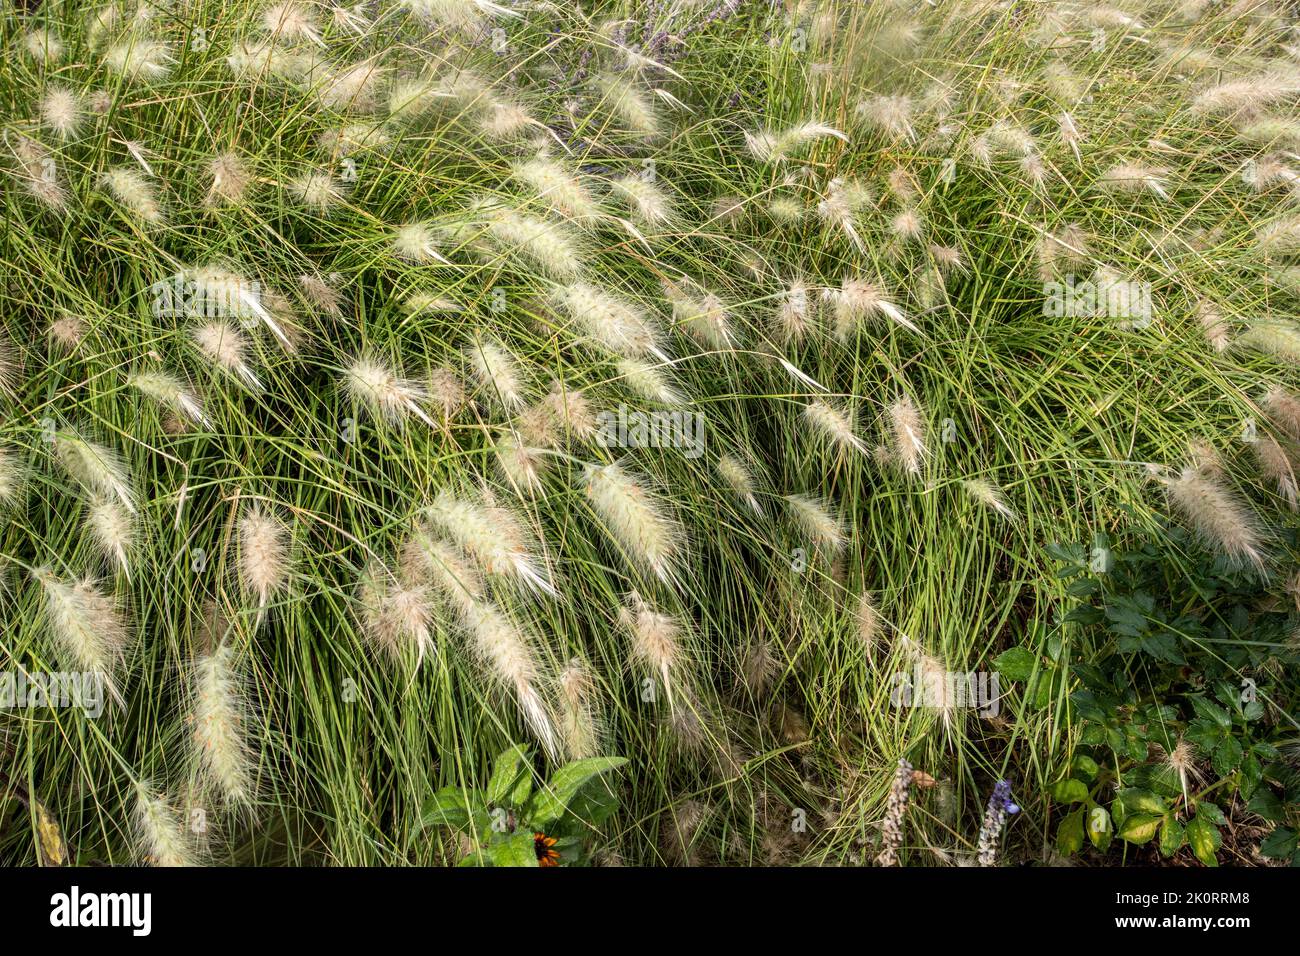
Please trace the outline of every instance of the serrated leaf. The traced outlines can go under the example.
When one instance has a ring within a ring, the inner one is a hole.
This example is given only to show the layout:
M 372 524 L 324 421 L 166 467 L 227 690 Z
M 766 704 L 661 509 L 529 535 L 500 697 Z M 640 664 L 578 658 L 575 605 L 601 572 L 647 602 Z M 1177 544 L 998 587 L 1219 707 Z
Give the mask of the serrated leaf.
M 1252 797 L 1261 783 L 1263 775 L 1262 765 L 1253 753 L 1248 753 L 1241 764 L 1240 790 L 1242 797 L 1248 799 Z
M 1193 708 L 1198 716 L 1211 721 L 1220 728 L 1227 729 L 1231 727 L 1231 717 L 1226 710 L 1203 697 L 1199 696 L 1190 698 Z
M 1227 821 L 1226 817 L 1222 810 L 1213 802 L 1202 800 L 1197 803 L 1196 808 L 1196 816 L 1203 817 L 1212 823 L 1220 825 L 1225 825 Z
M 996 657 L 993 662 L 994 666 L 998 673 L 1009 680 L 1022 681 L 1028 680 L 1032 673 L 1037 662 L 1036 656 L 1024 647 L 1015 647 L 1009 649 Z
M 1068 612 L 1062 619 L 1063 623 L 1073 623 L 1085 626 L 1093 626 L 1101 623 L 1104 619 L 1104 614 L 1100 609 L 1087 605 L 1081 605 Z
M 1247 806 L 1247 810 L 1270 822 L 1278 823 L 1285 819 L 1285 808 L 1280 798 L 1269 788 L 1260 788 L 1254 793 Z
M 1268 858 L 1281 859 L 1289 857 L 1297 849 L 1297 832 L 1287 827 L 1277 827 L 1265 837 L 1260 846 L 1260 854 Z
M 1240 764 L 1243 754 L 1241 745 L 1234 737 L 1227 737 L 1216 747 L 1211 756 L 1211 764 L 1217 774 L 1222 777 L 1231 774 Z

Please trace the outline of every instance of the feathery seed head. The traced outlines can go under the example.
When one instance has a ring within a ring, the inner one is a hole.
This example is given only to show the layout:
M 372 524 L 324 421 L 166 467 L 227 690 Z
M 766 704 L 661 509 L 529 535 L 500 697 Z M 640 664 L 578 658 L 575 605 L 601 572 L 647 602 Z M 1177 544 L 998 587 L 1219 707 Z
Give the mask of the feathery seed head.
M 673 201 L 664 189 L 641 173 L 631 173 L 614 180 L 611 184 L 614 194 L 627 203 L 631 210 L 634 220 L 643 226 L 664 227 L 676 220 L 676 211 Z
M 249 746 L 244 735 L 248 709 L 233 645 L 223 642 L 210 652 L 198 655 L 194 660 L 192 681 L 193 739 L 196 761 L 200 772 L 224 798 L 235 804 L 249 804 L 252 794 L 252 764 Z
M 814 120 L 799 124 L 778 133 L 768 130 L 761 130 L 754 134 L 746 133 L 745 140 L 747 148 L 754 157 L 764 162 L 777 162 L 785 160 L 792 154 L 821 139 L 831 137 L 847 143 L 849 138 L 839 130 Z
M 125 464 L 115 452 L 86 438 L 72 428 L 62 428 L 53 434 L 53 446 L 56 458 L 68 473 L 88 490 L 101 495 L 114 497 L 130 512 L 134 514 L 136 510 Z
M 260 504 L 251 504 L 245 508 L 238 525 L 238 578 L 244 593 L 256 601 L 259 613 L 258 618 L 260 622 L 272 597 L 287 590 L 291 568 L 290 535 L 288 528 L 273 514 Z
M 589 218 L 599 214 L 599 209 L 588 188 L 581 178 L 556 161 L 540 156 L 532 159 L 515 163 L 512 168 L 512 175 L 553 208 L 565 216 L 575 218 Z
M 193 867 L 199 864 L 199 855 L 183 814 L 171 804 L 146 781 L 138 781 L 136 785 L 135 821 L 142 859 L 155 867 Z
M 621 381 L 634 393 L 647 399 L 671 406 L 683 404 L 684 398 L 673 386 L 668 378 L 657 366 L 635 359 L 626 358 L 618 360 L 616 364 Z
M 523 717 L 550 757 L 554 759 L 559 752 L 560 743 L 548 705 L 537 689 L 540 668 L 526 634 L 494 605 L 488 602 L 470 602 L 464 613 L 464 623 L 476 654 L 494 677 L 513 692 Z
M 504 347 L 492 341 L 480 341 L 472 344 L 466 352 L 470 367 L 483 392 L 488 399 L 508 411 L 522 407 L 526 401 L 524 389 L 523 375 L 516 357 Z
M 77 133 L 82 120 L 82 107 L 80 99 L 76 94 L 64 87 L 54 86 L 47 90 L 40 103 L 41 122 L 64 139 L 69 139 Z
M 338 290 L 333 287 L 327 279 L 313 275 L 303 274 L 298 277 L 299 286 L 303 295 L 310 304 L 319 310 L 335 317 L 342 317 L 342 297 Z
M 26 469 L 15 451 L 0 447 L 0 507 L 10 506 L 16 504 L 21 496 L 25 478 Z
M 821 400 L 815 400 L 804 407 L 805 416 L 811 425 L 834 445 L 844 449 L 867 454 L 869 449 L 857 434 L 852 416 L 846 411 L 836 408 Z
M 104 172 L 100 179 L 100 185 L 133 214 L 149 224 L 160 224 L 164 218 L 163 210 L 158 201 L 153 187 L 140 172 L 130 167 L 115 167 Z
M 1288 362 L 1300 364 L 1300 330 L 1294 326 L 1277 321 L 1261 321 L 1252 326 L 1237 339 L 1236 344 L 1270 354 Z
M 537 496 L 544 488 L 543 476 L 549 467 L 550 459 L 544 454 L 546 450 L 528 445 L 519 433 L 511 429 L 506 429 L 497 437 L 494 449 L 498 465 L 510 488 L 522 497 L 529 498 Z
M 209 205 L 237 205 L 245 199 L 254 177 L 240 156 L 233 152 L 222 152 L 209 161 L 207 170 L 211 180 L 206 200 Z
M 676 282 L 664 281 L 665 294 L 672 306 L 674 325 L 687 333 L 703 347 L 718 351 L 732 350 L 736 345 L 736 334 L 732 328 L 728 309 L 723 301 L 714 293 L 706 292 L 696 295 Z
M 52 321 L 47 331 L 47 337 L 52 348 L 67 354 L 72 354 L 78 351 L 84 341 L 88 331 L 86 322 L 78 316 L 64 315 Z
M 341 186 L 336 183 L 331 173 L 324 170 L 316 170 L 300 176 L 290 181 L 287 186 L 292 195 L 303 205 L 315 212 L 322 215 L 330 211 L 344 198 Z
M 198 424 L 211 428 L 212 423 L 206 414 L 198 397 L 177 378 L 169 373 L 157 370 L 133 372 L 128 378 L 128 384 L 149 398 L 161 404 L 165 408 Z
M 1276 438 L 1268 435 L 1259 435 L 1251 446 L 1263 477 L 1274 483 L 1278 494 L 1286 503 L 1290 510 L 1294 511 L 1298 510 L 1298 493 L 1296 476 L 1291 456 Z
M 887 299 L 883 290 L 878 284 L 859 278 L 844 278 L 839 289 L 825 289 L 822 296 L 832 304 L 835 318 L 834 331 L 837 338 L 845 341 L 858 331 L 863 322 L 882 316 L 912 331 L 919 333 L 919 328 L 908 319 L 901 309 Z
M 1214 349 L 1219 352 L 1226 350 L 1231 341 L 1231 327 L 1228 321 L 1216 304 L 1207 300 L 1201 300 L 1196 306 L 1196 314 L 1207 340 Z
M 1207 546 L 1242 564 L 1251 565 L 1263 574 L 1267 560 L 1257 520 L 1247 504 L 1221 480 L 1189 465 L 1174 477 L 1162 478 L 1171 504 L 1179 511 Z
M 725 454 L 719 457 L 716 466 L 719 475 L 735 494 L 760 516 L 765 514 L 757 498 L 757 486 L 749 467 L 735 455 Z
M 631 651 L 634 660 L 644 666 L 663 683 L 670 707 L 674 707 L 674 687 L 681 682 L 680 673 L 685 661 L 683 628 L 674 618 L 656 610 L 633 591 L 627 597 L 627 603 L 619 612 L 620 623 L 632 637 Z
M 116 685 L 115 676 L 124 668 L 127 649 L 131 639 L 130 626 L 114 598 L 87 579 L 69 582 L 60 578 L 47 568 L 39 568 L 32 574 L 43 589 L 48 626 L 63 653 L 77 669 L 93 673 L 104 683 L 104 688 L 120 705 L 124 703 Z
M 549 276 L 560 280 L 574 278 L 583 270 L 582 254 L 577 240 L 560 224 L 508 208 L 496 203 L 480 205 L 479 210 L 485 215 L 487 232 L 485 237 L 505 254 L 520 256 Z
M 545 398 L 522 412 L 517 423 L 518 431 L 528 443 L 545 448 L 558 448 L 569 435 L 584 441 L 593 437 L 597 430 L 597 419 L 586 396 L 580 391 L 567 389 L 557 380 Z
M 158 80 L 168 75 L 175 61 L 171 55 L 170 47 L 165 43 L 133 33 L 126 39 L 110 48 L 106 54 L 104 62 L 109 69 L 130 80 L 151 81 Z
M 401 579 L 375 561 L 363 571 L 358 590 L 363 631 L 377 649 L 401 662 L 410 648 L 415 648 L 417 669 L 427 652 L 435 650 L 431 630 L 434 620 L 432 597 L 426 585 Z
M 1007 501 L 1005 495 L 1001 489 L 987 481 L 982 479 L 967 479 L 962 481 L 962 486 L 975 501 L 1011 521 L 1017 521 L 1018 517 L 1015 511 Z
M 393 244 L 394 253 L 401 258 L 417 262 L 438 261 L 444 263 L 448 262 L 437 250 L 435 229 L 427 223 L 417 222 L 401 225 L 396 229 Z
M 364 407 L 382 422 L 401 426 L 411 413 L 431 427 L 435 425 L 421 406 L 429 398 L 426 390 L 420 384 L 399 377 L 378 359 L 371 356 L 360 356 L 352 361 L 343 372 L 344 387 L 353 400 Z
M 912 141 L 916 138 L 913 123 L 914 104 L 911 97 L 904 95 L 874 95 L 857 104 L 854 111 L 864 122 L 867 127 L 889 139 L 897 141 Z
M 1115 192 L 1133 194 L 1145 191 L 1153 193 L 1162 199 L 1169 199 L 1167 184 L 1168 169 L 1132 163 L 1120 163 L 1107 170 L 1101 177 L 1098 183 L 1100 188 Z
M 894 462 L 907 473 L 916 477 L 920 476 L 923 463 L 928 454 L 925 441 L 925 426 L 923 417 L 914 402 L 908 396 L 903 396 L 889 407 L 888 414 L 893 445 Z
M 601 752 L 599 727 L 596 712 L 596 685 L 590 671 L 582 661 L 574 657 L 561 671 L 558 678 L 561 708 L 560 719 L 560 732 L 565 744 L 566 754 L 570 760 L 586 759 L 597 756 Z
M 320 47 L 325 47 L 313 12 L 307 5 L 291 0 L 286 2 L 276 3 L 264 10 L 261 17 L 263 28 L 276 39 L 292 41 L 306 40 Z
M 321 103 L 328 109 L 340 112 L 364 112 L 375 108 L 378 87 L 386 71 L 373 62 L 362 62 L 332 70 L 326 70 L 316 91 Z
M 430 522 L 473 558 L 487 574 L 520 584 L 529 592 L 539 592 L 554 597 L 558 595 L 545 562 L 534 553 L 529 536 L 514 514 L 505 508 L 458 498 L 445 491 L 439 494 L 426 511 Z
M 868 591 L 864 591 L 859 598 L 856 610 L 856 620 L 858 637 L 867 656 L 871 657 L 879 641 L 882 624 L 880 614 L 873 594 Z
M 659 334 L 652 321 L 641 311 L 630 304 L 587 283 L 577 282 L 555 288 L 551 299 L 581 330 L 583 335 L 601 347 L 615 354 L 630 357 L 643 357 L 658 350 Z
M 65 47 L 58 35 L 52 29 L 46 28 L 28 32 L 22 36 L 22 48 L 28 57 L 39 63 L 55 62 L 61 58 Z
M 653 573 L 664 583 L 673 586 L 676 581 L 675 563 L 682 548 L 682 531 L 664 504 L 619 464 L 609 464 L 603 466 L 587 465 L 583 480 L 588 500 L 610 534 L 622 547 L 627 557 L 634 563 Z
M 135 532 L 131 513 L 115 498 L 97 497 L 90 503 L 86 521 L 92 539 L 105 558 L 130 579 L 129 553 L 134 550 Z
M 800 280 L 794 280 L 789 284 L 780 297 L 777 307 L 775 319 L 776 331 L 781 340 L 785 342 L 795 342 L 802 341 L 812 328 L 811 293 L 806 283 Z
M 811 496 L 799 494 L 785 496 L 793 518 L 798 528 L 811 539 L 815 546 L 833 554 L 843 549 L 846 539 L 842 521 L 833 511 L 828 503 Z
M 192 337 L 200 352 L 224 371 L 255 391 L 262 390 L 261 382 L 248 363 L 249 342 L 247 336 L 234 324 L 218 318 L 192 329 Z
M 1261 405 L 1272 422 L 1281 428 L 1292 439 L 1300 441 L 1300 399 L 1279 386 L 1273 386 L 1262 396 Z
M 61 213 L 67 209 L 69 195 L 60 173 L 58 163 L 45 146 L 36 140 L 17 131 L 6 130 L 13 135 L 10 147 L 17 165 L 12 172 L 15 178 L 26 192 L 53 211 Z
M 416 529 L 403 545 L 399 561 L 402 580 L 408 583 L 426 583 L 431 587 L 458 612 L 464 613 L 471 604 L 484 598 L 485 589 L 477 570 L 463 559 L 456 547 L 434 536 L 429 528 L 422 526 Z

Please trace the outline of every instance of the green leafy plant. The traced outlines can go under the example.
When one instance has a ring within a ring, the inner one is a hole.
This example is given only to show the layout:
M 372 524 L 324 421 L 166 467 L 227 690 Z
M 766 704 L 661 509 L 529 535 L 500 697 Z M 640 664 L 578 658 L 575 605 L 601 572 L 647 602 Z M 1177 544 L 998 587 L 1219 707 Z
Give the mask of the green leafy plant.
M 606 775 L 628 762 L 622 757 L 596 757 L 571 762 L 557 769 L 545 783 L 535 788 L 531 751 L 518 745 L 497 756 L 486 790 L 450 787 L 435 791 L 424 807 L 422 826 L 448 826 L 466 836 L 471 847 L 459 865 L 535 867 L 586 865 L 589 861 L 599 826 L 618 809 L 618 795 Z
M 1067 808 L 1056 829 L 1056 848 L 1065 855 L 1081 852 L 1088 843 L 1099 854 L 1124 846 L 1154 844 L 1165 858 L 1186 848 L 1206 866 L 1216 866 L 1229 816 L 1274 825 L 1258 847 L 1262 856 L 1297 861 L 1295 821 L 1300 800 L 1295 771 L 1284 758 L 1283 748 L 1294 740 L 1296 725 L 1291 715 L 1295 689 L 1287 676 L 1296 659 L 1294 608 L 1271 595 L 1259 577 L 1236 570 L 1222 558 L 1187 559 L 1181 530 L 1168 528 L 1174 549 L 1146 544 L 1121 552 L 1100 536 L 1089 550 L 1078 545 L 1049 547 L 1070 600 L 1047 644 L 1047 662 L 1025 648 L 1012 649 L 997 658 L 1002 676 L 1025 682 L 1029 706 L 1040 706 L 1066 683 L 1073 715 L 1080 725 L 1079 746 L 1063 775 L 1049 788 L 1052 801 Z

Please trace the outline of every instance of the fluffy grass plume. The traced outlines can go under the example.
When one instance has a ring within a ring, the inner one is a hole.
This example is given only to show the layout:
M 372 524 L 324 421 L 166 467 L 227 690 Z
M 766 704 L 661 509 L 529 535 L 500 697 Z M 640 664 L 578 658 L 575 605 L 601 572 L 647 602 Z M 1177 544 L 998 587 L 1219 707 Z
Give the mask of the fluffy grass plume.
M 63 829 L 71 863 L 194 862 L 347 866 L 457 863 L 457 842 L 421 819 L 430 793 L 486 786 L 497 753 L 530 744 L 539 781 L 570 757 L 628 757 L 609 779 L 621 809 L 578 842 L 605 861 L 699 865 L 1029 862 L 1071 846 L 1054 789 L 1090 738 L 1076 701 L 1094 667 L 1139 654 L 1073 610 L 1093 582 L 1110 601 L 1132 563 L 1067 580 L 1057 565 L 1081 548 L 1161 560 L 1172 595 L 1205 567 L 1247 615 L 1185 612 L 1212 632 L 1218 673 L 1132 685 L 1181 715 L 1145 723 L 1150 763 L 1191 803 L 1207 803 L 1197 776 L 1233 756 L 1189 750 L 1188 697 L 1256 680 L 1266 712 L 1251 734 L 1294 710 L 1296 451 L 1300 446 L 1300 87 L 1294 19 L 1286 3 L 761 2 L 508 3 L 503 0 L 194 0 L 178 7 L 100 0 L 88 7 L 45 0 L 12 15 L 0 81 L 0 260 L 5 276 L 0 368 L 0 655 L 22 667 L 100 673 L 123 705 L 97 724 L 78 711 L 0 713 L 0 777 L 24 782 Z M 1227 817 L 1218 862 L 1255 862 L 1266 838 L 1239 783 L 1254 774 L 1246 755 L 1209 795 Z M 1035 686 L 1006 678 L 995 715 L 950 691 L 951 672 L 992 674 L 1022 653 L 1035 662 Z M 0 833 L 0 863 L 41 863 L 39 838 L 21 812 Z M 1166 857 L 1085 842 L 1084 862 L 1146 864 Z M 895 673 L 921 674 L 924 707 L 895 704 Z M 987 795 L 1005 776 L 1021 805 L 1008 814 L 1005 788 L 980 844 Z M 230 619 L 219 634 L 191 627 L 211 603 Z M 1137 755 L 1107 766 L 1137 787 Z M 203 840 L 188 825 L 194 808 L 211 818 Z

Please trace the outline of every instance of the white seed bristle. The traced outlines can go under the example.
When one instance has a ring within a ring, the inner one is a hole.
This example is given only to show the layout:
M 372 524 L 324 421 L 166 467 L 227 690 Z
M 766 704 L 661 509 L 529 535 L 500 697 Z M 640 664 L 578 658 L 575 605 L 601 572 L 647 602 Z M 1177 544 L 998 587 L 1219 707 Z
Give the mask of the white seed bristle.
M 235 804 L 247 804 L 251 801 L 253 772 L 250 750 L 246 737 L 248 710 L 233 644 L 222 643 L 212 651 L 197 655 L 193 667 L 193 740 L 198 767 L 224 798 Z
M 663 503 L 620 465 L 610 464 L 603 466 L 587 466 L 583 481 L 588 499 L 610 533 L 622 546 L 628 558 L 634 563 L 650 571 L 664 583 L 673 586 L 676 582 L 675 563 L 681 550 L 683 533 Z

